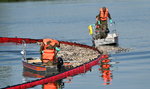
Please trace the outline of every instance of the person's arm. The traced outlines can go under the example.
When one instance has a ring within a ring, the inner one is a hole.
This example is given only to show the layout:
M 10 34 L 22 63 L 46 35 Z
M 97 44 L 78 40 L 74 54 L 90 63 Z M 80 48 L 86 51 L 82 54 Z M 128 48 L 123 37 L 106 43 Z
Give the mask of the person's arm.
M 56 51 L 60 51 L 61 49 L 57 47 L 55 47 Z
M 113 23 L 110 13 L 108 11 L 108 17 L 111 24 Z
M 100 15 L 99 13 L 96 17 L 96 23 L 94 24 L 100 24 Z
M 110 13 L 108 11 L 108 18 L 111 19 L 112 19 Z
M 100 20 L 100 14 L 99 14 L 97 15 L 96 16 L 96 20 Z
M 41 44 L 40 51 L 41 55 L 44 48 L 43 44 Z

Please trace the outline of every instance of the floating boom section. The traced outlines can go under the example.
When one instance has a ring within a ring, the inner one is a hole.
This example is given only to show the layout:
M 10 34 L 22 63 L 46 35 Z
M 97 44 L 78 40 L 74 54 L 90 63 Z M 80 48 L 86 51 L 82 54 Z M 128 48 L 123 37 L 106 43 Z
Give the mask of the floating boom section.
M 42 42 L 42 39 L 35 39 L 25 38 L 21 38 L 13 37 L 15 38 L 5 37 L 0 37 L 0 43 L 15 43 L 22 44 L 23 40 L 24 41 L 27 43 L 31 43 Z

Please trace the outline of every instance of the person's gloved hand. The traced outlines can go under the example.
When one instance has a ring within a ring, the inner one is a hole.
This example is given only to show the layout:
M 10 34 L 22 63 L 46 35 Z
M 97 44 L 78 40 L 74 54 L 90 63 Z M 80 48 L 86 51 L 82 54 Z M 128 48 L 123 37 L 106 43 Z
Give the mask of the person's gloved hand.
M 99 24 L 101 24 L 99 20 L 98 23 Z
M 41 52 L 44 53 L 44 51 Z
M 111 24 L 113 23 L 112 19 L 109 20 Z
M 57 47 L 54 48 L 58 51 L 59 51 L 61 50 Z
M 94 24 L 90 25 L 93 27 L 96 25 Z

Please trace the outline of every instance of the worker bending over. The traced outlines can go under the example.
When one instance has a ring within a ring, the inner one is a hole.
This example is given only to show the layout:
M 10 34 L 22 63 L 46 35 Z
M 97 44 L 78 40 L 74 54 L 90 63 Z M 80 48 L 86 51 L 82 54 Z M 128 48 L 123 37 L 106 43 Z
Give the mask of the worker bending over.
M 58 51 L 59 51 L 61 50 L 57 47 L 60 47 L 60 45 L 59 41 L 52 39 L 50 39 L 46 38 L 48 39 L 43 39 L 43 42 L 42 42 L 40 50 L 41 54 L 41 58 L 43 65 L 48 66 L 54 65 L 54 61 L 56 61 L 56 56 Z

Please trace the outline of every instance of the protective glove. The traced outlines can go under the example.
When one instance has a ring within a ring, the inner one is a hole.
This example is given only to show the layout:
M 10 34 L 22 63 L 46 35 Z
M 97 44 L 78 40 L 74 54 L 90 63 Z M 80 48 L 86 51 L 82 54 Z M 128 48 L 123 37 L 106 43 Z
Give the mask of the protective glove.
M 99 20 L 98 23 L 99 24 L 101 24 Z
M 111 24 L 113 23 L 112 19 L 109 20 Z
M 60 51 L 61 50 L 57 47 L 55 47 L 56 51 Z
M 44 53 L 44 51 L 41 52 Z
M 91 24 L 92 27 L 96 26 L 94 25 L 96 24 Z

